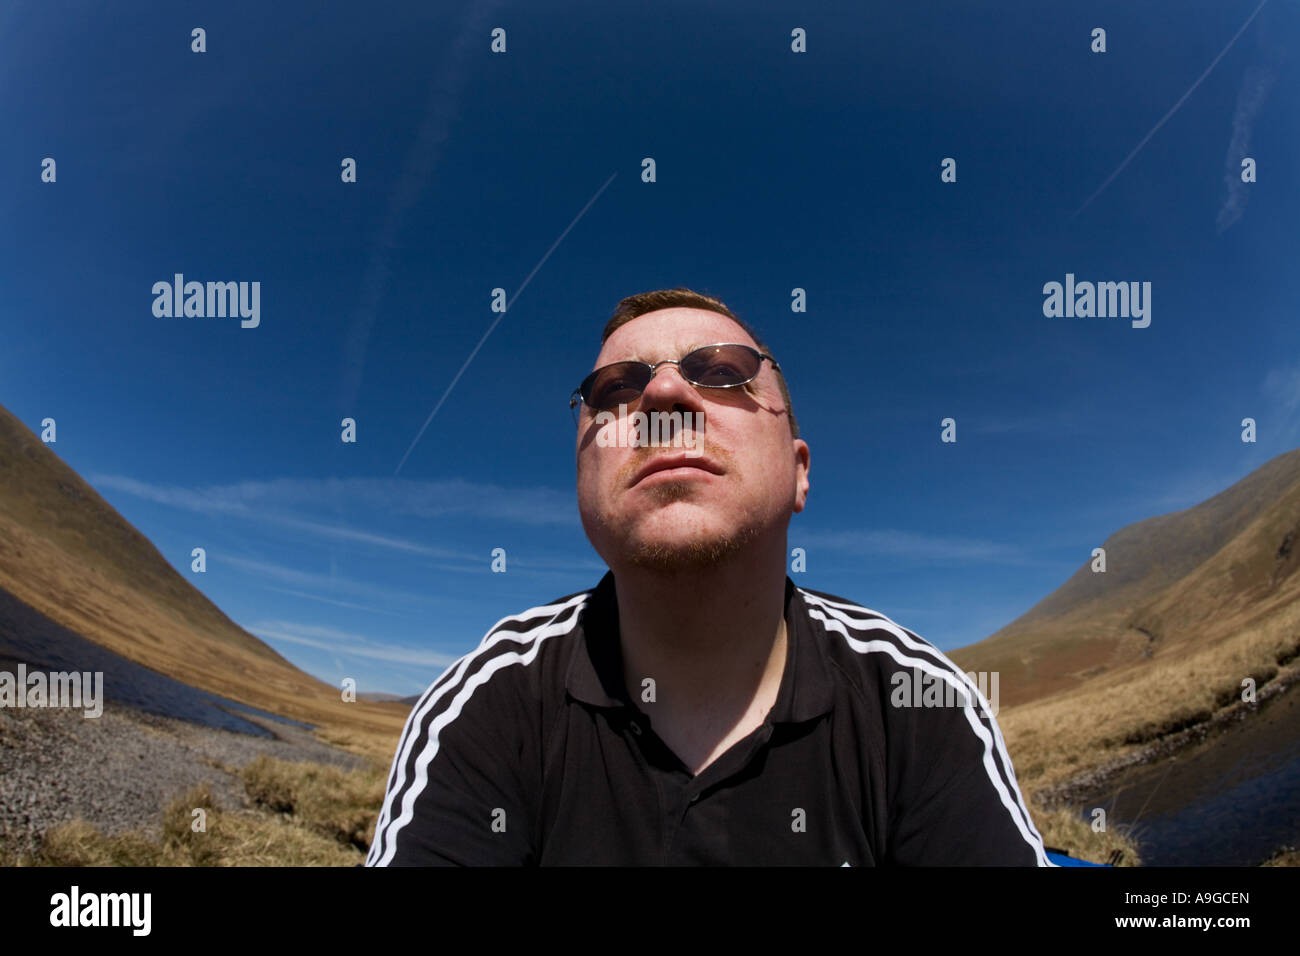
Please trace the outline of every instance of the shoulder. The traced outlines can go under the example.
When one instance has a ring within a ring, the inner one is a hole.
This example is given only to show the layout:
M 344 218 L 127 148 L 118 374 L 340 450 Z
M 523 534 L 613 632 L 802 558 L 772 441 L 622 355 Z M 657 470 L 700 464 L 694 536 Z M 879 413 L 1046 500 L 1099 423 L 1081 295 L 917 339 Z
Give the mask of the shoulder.
M 822 646 L 822 652 L 838 672 L 854 686 L 859 693 L 890 717 L 904 716 L 915 708 L 939 706 L 962 713 L 967 702 L 973 706 L 972 715 L 988 725 L 997 712 L 997 690 L 996 675 L 990 688 L 985 676 L 965 672 L 936 646 L 877 610 L 826 592 L 796 587 L 805 607 L 808 620 Z
M 891 855 L 897 862 L 967 864 L 979 863 L 1051 865 L 1017 783 L 1010 756 L 997 723 L 998 674 L 967 674 L 932 644 L 878 611 L 829 593 L 796 587 L 815 637 L 823 643 L 825 655 L 856 689 L 858 700 L 868 703 L 868 714 L 881 718 L 885 737 L 883 750 L 891 824 Z
M 475 648 L 458 658 L 427 689 L 413 709 L 412 719 L 424 719 L 440 713 L 458 714 L 473 702 L 476 706 L 504 700 L 520 701 L 543 696 L 545 687 L 561 681 L 576 639 L 580 636 L 582 612 L 590 600 L 593 589 L 567 595 L 500 619 L 486 631 Z
M 484 845 L 475 845 L 475 829 L 460 822 L 487 807 L 505 806 L 520 793 L 531 792 L 527 786 L 536 748 L 527 745 L 554 695 L 545 693 L 555 674 L 564 675 L 556 660 L 565 656 L 565 637 L 580 633 L 579 618 L 591 592 L 578 592 L 500 619 L 483 636 L 476 647 L 456 660 L 430 685 L 411 711 L 397 747 L 369 861 L 378 865 L 400 860 L 491 858 Z
M 935 646 L 881 612 L 840 596 L 796 585 L 796 591 L 803 600 L 807 616 L 825 644 L 827 653 L 839 663 L 848 665 L 854 672 L 886 677 L 919 668 L 923 671 L 962 674 L 961 669 Z
M 485 684 L 518 686 L 522 683 L 538 683 L 539 678 L 573 643 L 572 638 L 581 635 L 581 615 L 593 592 L 589 589 L 563 596 L 501 619 L 490 627 L 474 649 L 457 659 L 425 692 L 425 697 L 444 696 L 455 688 L 464 693 Z

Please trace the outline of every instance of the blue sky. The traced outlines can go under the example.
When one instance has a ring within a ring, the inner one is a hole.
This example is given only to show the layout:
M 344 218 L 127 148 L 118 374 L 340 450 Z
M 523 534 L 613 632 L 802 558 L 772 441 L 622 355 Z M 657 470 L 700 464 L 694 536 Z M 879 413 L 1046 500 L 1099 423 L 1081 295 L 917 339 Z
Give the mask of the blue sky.
M 1258 2 L 1145 4 L 907 4 L 894 11 L 842 4 L 385 4 L 266 9 L 264 4 L 8 4 L 0 14 L 0 107 L 4 128 L 0 402 L 37 432 L 46 415 L 58 421 L 55 450 L 235 621 L 323 680 L 415 694 L 502 617 L 595 584 L 605 569 L 578 522 L 568 394 L 591 367 L 604 321 L 622 296 L 681 284 L 719 297 L 759 330 L 784 367 L 812 460 L 810 505 L 791 522 L 790 544 L 809 554 L 800 583 L 877 608 L 946 650 L 985 638 L 1059 585 L 1118 527 L 1199 503 L 1300 441 L 1299 233 L 1297 62 L 1284 47 L 1300 19 L 1295 3 L 1270 0 L 1224 54 Z M 154 317 L 152 285 L 178 273 L 197 281 L 259 281 L 260 325 L 243 329 L 238 318 Z M 1045 317 L 1043 285 L 1076 280 L 1151 282 L 1151 320 Z M 1222 52 L 1222 58 L 1107 186 L 1084 206 Z M 501 319 L 414 446 L 433 409 L 495 320 Z M 1229 185 L 1244 154 L 1257 159 L 1258 182 Z M 192 547 L 207 548 L 207 573 L 189 571 Z M 940 442 L 940 419 L 957 420 L 957 443 Z M 339 441 L 343 417 L 357 419 L 357 443 Z M 340 182 L 342 158 L 357 159 L 357 182 Z M 1241 442 L 1241 419 L 1258 421 L 1258 442 Z M 957 182 L 940 182 L 942 158 L 957 160 Z M 489 571 L 495 547 L 507 549 L 507 573 Z M 790 51 L 793 28 L 806 29 L 808 53 Z M 1096 26 L 1107 29 L 1107 53 L 1089 51 Z M 807 290 L 807 313 L 791 313 L 793 288 Z M 190 52 L 193 27 L 206 29 L 206 53 Z M 509 296 L 504 318 L 490 309 L 495 287 Z M 57 160 L 57 182 L 41 182 L 43 158 Z M 657 182 L 641 182 L 642 158 L 656 160 Z M 493 28 L 506 30 L 506 53 L 490 52 Z

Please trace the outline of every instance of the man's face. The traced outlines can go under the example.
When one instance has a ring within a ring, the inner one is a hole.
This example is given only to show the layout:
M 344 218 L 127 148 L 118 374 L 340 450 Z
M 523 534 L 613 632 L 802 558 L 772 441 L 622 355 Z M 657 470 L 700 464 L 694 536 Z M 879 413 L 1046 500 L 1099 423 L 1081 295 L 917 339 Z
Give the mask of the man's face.
M 639 399 L 628 405 L 627 412 L 690 412 L 689 421 L 703 424 L 702 455 L 686 453 L 699 435 L 688 435 L 686 447 L 616 447 L 617 423 L 597 424 L 592 408 L 581 407 L 577 435 L 577 479 L 579 510 L 588 538 L 609 566 L 629 565 L 666 570 L 709 567 L 765 537 L 770 542 L 778 534 L 782 547 L 790 515 L 803 509 L 808 489 L 809 451 L 806 443 L 793 437 L 772 363 L 763 360 L 758 376 L 746 385 L 722 389 L 698 388 L 685 380 L 675 364 L 661 366 Z M 700 346 L 729 342 L 758 347 L 751 337 L 727 317 L 704 309 L 670 308 L 642 315 L 616 330 L 605 343 L 592 368 L 616 362 L 678 360 Z M 641 477 L 647 465 L 672 456 L 686 467 Z M 602 429 L 605 433 L 605 448 L 596 439 Z

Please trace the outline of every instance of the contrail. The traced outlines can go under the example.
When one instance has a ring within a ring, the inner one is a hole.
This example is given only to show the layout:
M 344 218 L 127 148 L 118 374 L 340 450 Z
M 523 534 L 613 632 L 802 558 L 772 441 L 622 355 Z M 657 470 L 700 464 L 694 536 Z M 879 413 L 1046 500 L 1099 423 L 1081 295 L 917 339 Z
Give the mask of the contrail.
M 617 175 L 616 171 L 605 182 L 553 243 L 507 302 L 506 311 L 501 312 L 489 327 L 470 354 L 439 400 L 403 456 L 393 475 L 397 475 L 429 425 L 476 355 L 526 286 L 561 242 L 605 190 Z
M 1076 217 L 1115 179 L 1150 139 L 1180 107 L 1233 45 L 1269 0 L 1262 0 L 1259 5 L 1219 54 L 1214 59 L 1202 74 L 1165 115 L 1146 135 L 1116 169 L 1080 207 L 1072 214 L 1071 219 Z
M 1247 201 L 1249 188 L 1241 178 L 1241 159 L 1249 154 L 1250 142 L 1257 116 L 1271 87 L 1277 78 L 1277 71 L 1269 65 L 1249 68 L 1243 80 L 1232 122 L 1232 134 L 1225 158 L 1224 178 L 1227 194 L 1216 218 L 1217 229 L 1220 234 L 1242 217 Z
M 343 415 L 354 414 L 363 379 L 370 338 L 392 275 L 391 258 L 410 211 L 415 207 L 440 159 L 451 130 L 458 117 L 464 89 L 471 75 L 469 65 L 484 34 L 498 15 L 497 4 L 474 4 L 448 55 L 437 57 L 441 68 L 431 75 L 424 115 L 405 158 L 400 176 L 390 196 L 383 222 L 375 239 L 370 245 L 370 257 L 362 279 L 358 304 L 345 341 L 340 410 Z

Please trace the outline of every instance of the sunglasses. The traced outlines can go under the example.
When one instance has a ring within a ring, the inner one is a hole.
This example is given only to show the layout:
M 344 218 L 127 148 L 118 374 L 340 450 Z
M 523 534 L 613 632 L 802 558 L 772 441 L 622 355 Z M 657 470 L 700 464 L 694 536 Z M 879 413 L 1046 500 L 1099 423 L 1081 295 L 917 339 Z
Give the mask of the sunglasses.
M 576 425 L 579 405 L 584 403 L 595 412 L 612 411 L 622 404 L 630 404 L 641 395 L 661 365 L 669 364 L 676 365 L 681 375 L 690 383 L 700 388 L 733 388 L 747 384 L 757 378 L 763 359 L 772 362 L 773 369 L 779 372 L 780 368 L 772 357 L 742 344 L 722 343 L 695 349 L 678 360 L 666 360 L 653 364 L 636 361 L 617 362 L 597 369 L 589 374 L 571 395 L 570 405 Z

